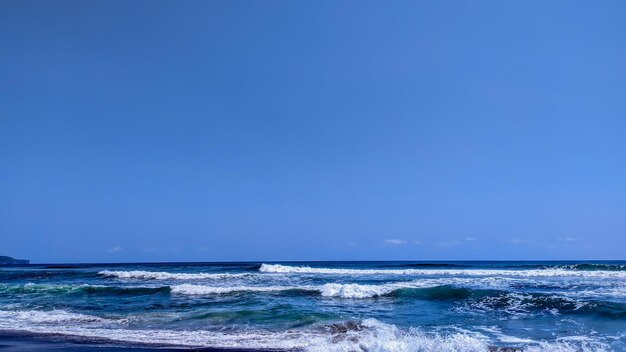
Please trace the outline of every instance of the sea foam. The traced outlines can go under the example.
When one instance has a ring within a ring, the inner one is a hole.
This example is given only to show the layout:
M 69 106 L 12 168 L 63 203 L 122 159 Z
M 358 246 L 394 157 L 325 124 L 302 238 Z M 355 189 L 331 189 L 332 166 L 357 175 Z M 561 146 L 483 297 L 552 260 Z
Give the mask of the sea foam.
M 220 279 L 244 277 L 253 275 L 249 273 L 175 273 L 163 272 L 141 271 L 113 271 L 105 270 L 98 273 L 100 275 L 108 277 L 115 277 L 123 279 L 133 279 L 156 280 L 188 280 L 211 279 Z
M 203 295 L 226 294 L 236 292 L 274 292 L 294 290 L 315 290 L 315 288 L 304 286 L 297 287 L 295 286 L 232 286 L 226 287 L 202 285 L 183 284 L 179 285 L 175 285 L 171 287 L 171 292 L 175 294 Z
M 62 311 L 0 311 L 0 329 L 8 329 L 33 333 L 63 335 L 123 342 L 194 347 L 301 350 L 311 352 L 338 352 L 361 351 L 396 352 L 482 352 L 489 351 L 493 344 L 488 337 L 477 332 L 447 333 L 427 333 L 417 329 L 401 329 L 391 324 L 387 324 L 374 319 L 367 319 L 348 325 L 354 328 L 334 329 L 311 328 L 306 330 L 289 330 L 280 332 L 261 330 L 251 330 L 232 332 L 202 330 L 192 331 L 183 330 L 179 331 L 152 329 L 126 329 L 117 327 L 109 328 L 94 326 L 90 323 L 106 322 L 107 319 Z M 589 337 L 581 338 L 561 338 L 554 342 L 529 342 L 524 345 L 524 350 L 534 352 L 573 352 L 577 351 L 592 352 L 609 351 L 608 345 Z
M 343 284 L 330 283 L 322 286 L 318 289 L 322 296 L 329 297 L 354 298 L 368 298 L 385 295 L 390 293 L 402 286 L 394 284 L 380 285 Z
M 246 292 L 274 292 L 297 291 L 317 292 L 324 297 L 353 298 L 368 298 L 385 295 L 390 293 L 397 289 L 414 287 L 416 286 L 393 284 L 377 285 L 343 284 L 330 283 L 318 286 L 305 285 L 297 286 L 236 286 L 226 287 L 185 284 L 172 286 L 171 292 L 175 294 L 198 295 L 210 295 L 227 294 L 237 292 L 245 293 Z
M 270 273 L 312 274 L 353 275 L 391 275 L 456 276 L 499 276 L 522 277 L 586 277 L 609 278 L 626 278 L 626 271 L 583 271 L 560 268 L 546 269 L 516 270 L 472 269 L 359 269 L 337 268 L 330 268 L 302 266 L 292 266 L 277 264 L 262 264 L 258 271 Z
M 63 310 L 40 311 L 36 310 L 16 311 L 12 311 L 0 310 L 0 320 L 4 322 L 14 321 L 31 323 L 34 324 L 47 324 L 70 323 L 96 323 L 111 322 L 116 321 L 94 316 L 70 312 Z

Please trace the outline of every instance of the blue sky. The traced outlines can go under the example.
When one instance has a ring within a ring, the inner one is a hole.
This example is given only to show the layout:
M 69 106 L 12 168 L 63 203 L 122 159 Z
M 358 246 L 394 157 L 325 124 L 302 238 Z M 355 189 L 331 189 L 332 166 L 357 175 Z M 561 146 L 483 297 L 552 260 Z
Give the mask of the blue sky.
M 626 233 L 626 2 L 618 1 L 52 1 L 11 0 L 0 3 L 0 254 L 29 258 L 37 262 L 185 261 L 220 260 L 502 259 L 625 259 Z

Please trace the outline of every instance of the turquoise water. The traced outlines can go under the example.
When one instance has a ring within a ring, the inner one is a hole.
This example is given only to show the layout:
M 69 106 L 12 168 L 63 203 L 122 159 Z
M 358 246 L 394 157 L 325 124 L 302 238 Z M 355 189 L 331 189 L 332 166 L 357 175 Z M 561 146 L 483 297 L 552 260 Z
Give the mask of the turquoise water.
M 0 330 L 18 333 L 51 334 L 120 345 L 151 344 L 162 346 L 273 349 L 314 351 L 482 351 L 514 347 L 529 351 L 626 351 L 626 262 L 317 262 L 295 263 L 228 263 L 72 265 L 55 266 L 35 265 L 0 268 Z

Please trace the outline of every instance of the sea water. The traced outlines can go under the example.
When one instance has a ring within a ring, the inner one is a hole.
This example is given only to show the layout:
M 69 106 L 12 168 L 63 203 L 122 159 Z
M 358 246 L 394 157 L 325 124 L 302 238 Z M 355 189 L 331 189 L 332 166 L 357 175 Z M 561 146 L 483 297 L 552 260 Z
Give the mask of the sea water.
M 489 351 L 517 347 L 525 351 L 626 351 L 626 262 L 300 262 L 278 263 L 187 263 L 76 265 L 33 265 L 0 268 L 0 329 L 6 333 L 53 334 L 58 337 L 78 338 L 100 344 L 230 348 L 318 351 Z

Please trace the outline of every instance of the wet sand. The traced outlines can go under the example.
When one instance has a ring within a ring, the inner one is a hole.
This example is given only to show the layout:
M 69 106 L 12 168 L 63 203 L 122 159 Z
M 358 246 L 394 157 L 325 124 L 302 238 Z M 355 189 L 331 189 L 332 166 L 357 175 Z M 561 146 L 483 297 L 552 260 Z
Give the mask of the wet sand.
M 194 351 L 203 352 L 255 352 L 261 350 L 241 349 L 192 348 L 180 348 L 168 346 L 136 345 L 126 346 L 105 340 L 99 341 L 89 341 L 78 338 L 68 338 L 67 336 L 53 335 L 43 335 L 27 334 L 16 332 L 0 332 L 0 352 L 26 352 L 30 351 L 43 352 L 53 351 L 57 352 L 64 351 L 91 352 L 186 352 Z M 263 352 L 268 352 L 268 350 L 263 350 Z

